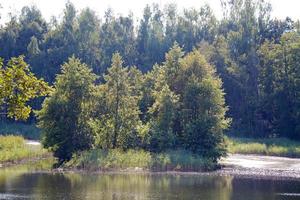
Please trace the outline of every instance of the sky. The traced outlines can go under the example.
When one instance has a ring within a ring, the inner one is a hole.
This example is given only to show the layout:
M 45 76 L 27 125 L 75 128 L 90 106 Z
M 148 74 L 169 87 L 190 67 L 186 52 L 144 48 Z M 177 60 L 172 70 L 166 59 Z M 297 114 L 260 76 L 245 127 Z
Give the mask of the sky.
M 146 4 L 158 3 L 159 5 L 163 6 L 168 3 L 176 3 L 179 9 L 184 8 L 189 8 L 191 7 L 198 8 L 207 3 L 211 6 L 215 14 L 219 19 L 222 15 L 220 3 L 220 0 L 70 0 L 75 6 L 78 11 L 86 7 L 89 7 L 96 11 L 97 15 L 101 17 L 105 14 L 104 13 L 107 8 L 112 8 L 115 14 L 120 14 L 127 15 L 131 10 L 136 18 L 140 18 L 142 15 L 142 11 Z M 22 7 L 28 5 L 34 5 L 38 7 L 48 22 L 51 18 L 51 16 L 55 16 L 61 19 L 62 14 L 65 4 L 68 0 L 0 0 L 0 6 L 1 4 L 0 13 L 1 18 L 0 20 L 0 24 L 5 23 L 8 19 L 9 13 L 15 13 L 19 14 Z M 272 5 L 273 9 L 272 16 L 280 19 L 284 19 L 287 15 L 288 16 L 295 20 L 300 19 L 300 0 L 268 0 Z

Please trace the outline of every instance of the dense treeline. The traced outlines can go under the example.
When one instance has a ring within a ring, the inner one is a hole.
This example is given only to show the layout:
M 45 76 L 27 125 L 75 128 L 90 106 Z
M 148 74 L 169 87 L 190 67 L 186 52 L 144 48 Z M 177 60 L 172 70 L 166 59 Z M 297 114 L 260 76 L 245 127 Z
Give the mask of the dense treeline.
M 167 128 L 170 124 L 159 123 L 155 120 L 150 120 L 150 112 L 159 120 L 166 120 L 159 113 L 162 108 L 153 105 L 147 114 L 145 113 L 154 100 L 170 105 L 168 111 L 176 110 L 175 102 L 184 100 L 184 94 L 177 90 L 181 87 L 191 92 L 196 89 L 186 84 L 191 80 L 183 79 L 178 86 L 175 79 L 167 79 L 168 87 L 157 86 L 157 93 L 138 97 L 125 94 L 141 92 L 126 85 L 133 81 L 144 81 L 133 79 L 142 75 L 137 69 L 143 72 L 149 81 L 141 84 L 152 84 L 148 73 L 157 73 L 158 69 L 155 64 L 164 62 L 165 54 L 175 42 L 187 52 L 200 52 L 211 65 L 215 66 L 217 73 L 222 80 L 227 104 L 229 109 L 226 115 L 232 119 L 231 133 L 236 134 L 259 137 L 280 136 L 300 139 L 299 75 L 298 52 L 300 48 L 299 43 L 299 22 L 294 22 L 290 19 L 282 20 L 270 18 L 271 5 L 261 0 L 239 0 L 233 1 L 221 0 L 224 14 L 222 19 L 218 20 L 208 5 L 197 9 L 190 9 L 180 10 L 173 4 L 169 5 L 164 8 L 154 5 L 145 7 L 142 19 L 136 25 L 133 15 L 123 16 L 115 16 L 112 10 L 107 10 L 104 19 L 99 19 L 91 9 L 84 9 L 79 14 L 71 3 L 67 3 L 61 20 L 53 19 L 48 24 L 43 18 L 39 10 L 34 7 L 24 7 L 20 15 L 11 17 L 10 21 L 1 27 L 0 34 L 0 57 L 4 57 L 4 62 L 15 56 L 23 54 L 35 74 L 54 84 L 56 74 L 60 72 L 60 65 L 73 55 L 91 67 L 92 71 L 100 77 L 97 81 L 105 84 L 96 90 L 102 90 L 113 98 L 115 93 L 112 75 L 114 68 L 107 72 L 113 53 L 118 52 L 123 58 L 123 66 L 137 66 L 126 70 L 122 70 L 122 87 L 126 88 L 126 93 L 120 97 L 120 104 L 124 103 L 122 98 L 129 98 L 129 104 L 121 105 L 120 110 L 124 107 L 138 106 L 142 114 L 137 110 L 134 116 L 125 116 L 131 119 L 138 118 L 131 123 L 138 123 L 148 121 L 158 130 L 168 132 Z M 107 113 L 107 120 L 122 120 L 112 116 L 115 99 L 108 99 L 100 95 L 96 102 L 105 102 L 112 110 L 101 110 L 97 113 Z M 106 126 L 104 121 L 93 120 L 89 123 L 95 132 L 106 132 L 100 128 Z M 116 139 L 112 138 L 112 144 L 117 146 Z M 113 65 L 120 65 L 115 57 Z M 191 102 L 196 99 L 192 96 L 187 101 Z M 123 135 L 121 130 L 114 135 Z M 157 140 L 157 147 L 163 139 Z M 176 72 L 166 71 L 169 75 Z M 170 118 L 178 114 L 170 114 Z M 174 124 L 179 125 L 176 118 Z M 184 127 L 176 127 L 182 131 Z M 141 87 L 145 90 L 150 90 L 145 87 Z M 199 50 L 193 51 L 194 47 Z M 150 91 L 143 93 L 150 94 Z

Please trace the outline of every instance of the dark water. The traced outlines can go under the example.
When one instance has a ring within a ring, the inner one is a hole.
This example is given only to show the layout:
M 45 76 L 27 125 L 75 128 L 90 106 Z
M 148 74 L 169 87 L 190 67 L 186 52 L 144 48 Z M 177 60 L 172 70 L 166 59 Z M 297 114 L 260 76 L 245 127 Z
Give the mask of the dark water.
M 279 200 L 296 199 L 300 199 L 300 185 L 300 181 L 274 180 L 264 180 L 228 177 L 196 175 L 143 175 L 139 174 L 115 175 L 99 175 L 67 174 L 57 174 L 36 171 L 27 166 L 27 167 L 0 169 L 0 199 L 43 199 L 47 200 L 74 199 L 113 200 L 136 200 L 181 199 L 214 200 L 270 200 L 274 199 Z

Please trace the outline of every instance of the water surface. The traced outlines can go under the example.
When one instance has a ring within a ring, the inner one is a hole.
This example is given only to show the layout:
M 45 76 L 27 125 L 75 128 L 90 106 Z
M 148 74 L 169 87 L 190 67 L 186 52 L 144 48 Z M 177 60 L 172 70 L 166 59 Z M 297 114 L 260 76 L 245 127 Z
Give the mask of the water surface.
M 60 174 L 62 173 L 51 173 L 44 170 L 50 167 L 46 164 L 39 164 L 5 168 L 0 169 L 0 199 L 34 199 L 55 200 L 64 199 L 119 200 L 134 200 L 183 199 L 212 200 L 245 200 L 300 199 L 300 181 L 292 180 L 273 180 L 271 179 L 263 180 L 252 178 L 240 178 L 229 176 L 191 175 L 149 174 L 102 174 L 92 175 L 72 173 Z

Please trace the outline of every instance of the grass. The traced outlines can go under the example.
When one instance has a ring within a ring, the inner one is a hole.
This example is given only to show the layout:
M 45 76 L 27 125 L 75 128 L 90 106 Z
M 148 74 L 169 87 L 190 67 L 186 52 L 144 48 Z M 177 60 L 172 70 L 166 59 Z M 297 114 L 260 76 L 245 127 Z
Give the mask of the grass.
M 44 149 L 39 145 L 29 145 L 25 142 L 24 138 L 20 136 L 15 136 L 9 135 L 7 136 L 0 136 L 0 163 L 11 162 L 16 162 L 23 159 L 38 158 L 44 156 L 48 152 Z
M 64 167 L 73 169 L 77 169 L 89 171 L 103 171 L 134 170 L 165 171 L 199 171 L 212 170 L 216 168 L 217 164 L 208 159 L 203 158 L 190 152 L 182 150 L 172 150 L 162 153 L 152 153 L 142 150 L 132 150 L 124 151 L 116 149 L 110 150 L 93 149 L 88 151 L 83 152 L 74 156 Z M 259 139 L 235 138 L 226 138 L 226 141 L 229 153 L 252 154 L 266 155 L 290 157 L 300 157 L 300 142 L 293 141 L 285 138 Z
M 75 168 L 83 170 L 96 171 L 132 170 L 139 170 L 162 171 L 200 171 L 211 170 L 216 168 L 216 163 L 198 156 L 187 151 L 181 150 L 176 150 L 168 151 L 164 153 L 152 153 L 142 150 L 132 150 L 124 151 L 116 149 L 109 150 L 107 151 L 99 149 L 95 149 L 75 155 L 72 160 L 65 164 L 65 167 L 70 168 Z
M 280 138 L 260 139 L 238 138 L 227 138 L 226 141 L 227 141 L 228 151 L 230 153 L 251 154 L 267 155 L 274 156 L 295 157 L 300 158 L 300 142 L 294 141 L 284 138 Z

